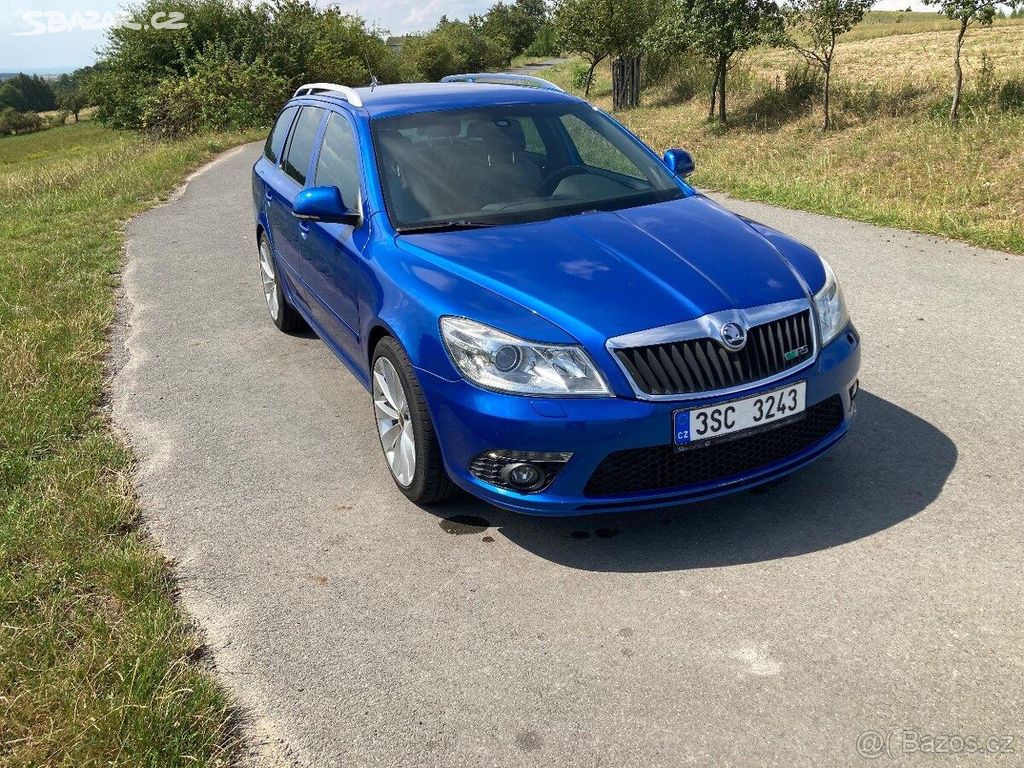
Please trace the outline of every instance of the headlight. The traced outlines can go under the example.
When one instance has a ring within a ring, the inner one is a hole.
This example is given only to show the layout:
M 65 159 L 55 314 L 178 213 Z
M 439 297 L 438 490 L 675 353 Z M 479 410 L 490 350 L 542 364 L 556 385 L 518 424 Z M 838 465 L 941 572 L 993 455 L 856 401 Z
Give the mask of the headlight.
M 524 340 L 483 324 L 459 317 L 441 317 L 440 327 L 446 347 L 457 367 L 466 378 L 486 388 L 520 394 L 553 395 L 609 395 L 610 391 L 600 373 L 581 346 L 540 344 Z
M 848 313 L 839 283 L 828 263 L 822 260 L 826 277 L 824 287 L 813 297 L 816 310 L 821 337 L 820 343 L 822 348 L 844 329 L 849 321 Z

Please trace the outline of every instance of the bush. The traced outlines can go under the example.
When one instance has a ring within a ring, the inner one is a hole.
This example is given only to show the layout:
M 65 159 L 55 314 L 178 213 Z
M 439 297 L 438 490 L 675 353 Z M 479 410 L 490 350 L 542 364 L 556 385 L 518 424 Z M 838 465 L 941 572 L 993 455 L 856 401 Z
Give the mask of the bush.
M 348 85 L 368 85 L 370 69 L 381 83 L 407 79 L 410 73 L 374 30 L 357 16 L 343 14 L 334 6 L 322 10 L 306 0 L 278 0 L 273 3 L 237 3 L 232 0 L 180 0 L 173 6 L 187 18 L 187 27 L 176 30 L 153 30 L 116 27 L 110 30 L 101 62 L 89 76 L 86 89 L 88 98 L 98 106 L 97 117 L 108 126 L 119 128 L 141 128 L 150 109 L 175 111 L 165 100 L 173 81 L 193 77 L 201 55 L 215 46 L 241 67 L 272 72 L 287 84 L 282 92 L 306 82 L 330 81 Z M 165 0 L 145 0 L 131 11 L 131 21 L 146 22 L 154 13 L 166 11 Z M 237 113 L 213 122 L 231 122 L 239 120 Z M 187 124 L 186 115 L 178 111 L 182 120 L 173 123 Z M 154 100 L 165 102 L 154 108 Z
M 568 82 L 571 89 L 578 92 L 582 92 L 586 84 L 586 80 L 589 70 L 589 65 L 582 61 L 577 59 L 572 61 L 568 73 Z
M 70 110 L 62 109 L 51 116 L 49 120 L 49 127 L 59 127 L 65 125 L 72 114 Z
M 715 77 L 712 65 L 706 58 L 690 53 L 664 57 L 652 54 L 647 60 L 644 77 L 647 84 L 664 84 L 669 88 L 672 100 L 685 101 L 697 97 L 710 99 L 710 94 Z M 734 82 L 731 77 L 728 84 L 731 92 Z
M 525 50 L 525 55 L 539 57 L 551 57 L 558 56 L 561 52 L 557 32 L 553 24 L 549 23 L 544 23 L 540 28 L 534 40 Z
M 1019 114 L 1024 113 L 1024 79 L 1014 78 L 1003 83 L 999 90 L 997 99 L 1000 111 Z
M 142 121 L 146 129 L 164 137 L 171 137 L 210 130 L 234 130 L 267 125 L 271 122 L 288 94 L 288 84 L 262 58 L 247 64 L 231 58 L 224 47 L 214 47 L 210 52 L 200 55 L 186 78 L 169 78 L 161 82 L 152 96 L 148 98 Z
M 838 111 L 849 113 L 864 119 L 878 116 L 887 117 L 900 117 L 924 110 L 928 110 L 933 94 L 927 87 L 907 82 L 887 88 L 881 88 L 876 85 L 867 88 L 855 87 L 840 83 L 833 86 L 833 101 Z M 944 108 L 948 114 L 949 105 L 948 101 Z
M 2 107 L 0 111 L 0 136 L 8 136 L 14 134 L 30 133 L 41 130 L 46 127 L 44 120 L 36 112 L 19 112 L 10 107 Z
M 404 46 L 403 52 L 421 80 L 435 81 L 447 75 L 458 73 L 492 70 L 506 66 L 511 59 L 509 50 L 499 42 L 485 35 L 467 23 L 461 22 L 443 21 L 434 30 L 425 35 L 409 38 Z

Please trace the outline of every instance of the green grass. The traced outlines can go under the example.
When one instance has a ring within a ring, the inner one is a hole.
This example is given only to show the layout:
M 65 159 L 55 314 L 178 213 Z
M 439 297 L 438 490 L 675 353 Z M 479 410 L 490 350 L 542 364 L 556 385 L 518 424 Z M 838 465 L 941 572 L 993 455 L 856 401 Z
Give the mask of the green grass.
M 166 197 L 188 172 L 216 153 L 247 138 L 240 135 L 216 135 L 175 143 L 155 143 L 140 136 L 113 132 L 91 122 L 0 140 L 0 404 L 0 764 L 7 766 L 133 766 L 222 765 L 230 759 L 237 740 L 228 699 L 202 664 L 199 640 L 173 602 L 173 582 L 166 563 L 136 527 L 138 512 L 130 482 L 132 455 L 111 431 L 102 407 L 104 363 L 122 254 L 122 222 Z

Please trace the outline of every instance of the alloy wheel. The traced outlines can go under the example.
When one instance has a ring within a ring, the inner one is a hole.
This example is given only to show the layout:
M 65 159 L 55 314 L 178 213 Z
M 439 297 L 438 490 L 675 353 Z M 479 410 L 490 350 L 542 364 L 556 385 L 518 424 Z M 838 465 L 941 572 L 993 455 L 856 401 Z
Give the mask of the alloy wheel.
M 413 481 L 416 468 L 416 444 L 407 396 L 396 369 L 386 357 L 380 357 L 374 362 L 372 391 L 375 415 L 382 447 L 392 473 L 401 487 L 408 487 Z
M 269 244 L 266 238 L 260 240 L 259 251 L 259 258 L 261 270 L 261 277 L 263 289 L 270 313 L 273 320 L 277 321 L 280 310 L 280 305 L 276 273 Z

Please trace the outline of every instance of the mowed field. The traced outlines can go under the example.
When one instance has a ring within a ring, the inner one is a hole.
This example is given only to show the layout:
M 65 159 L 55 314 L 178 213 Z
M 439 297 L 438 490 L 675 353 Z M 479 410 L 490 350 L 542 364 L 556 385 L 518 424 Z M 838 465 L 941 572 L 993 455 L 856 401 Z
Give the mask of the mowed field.
M 190 169 L 248 136 L 209 136 L 176 143 L 157 143 L 90 122 L 0 140 L 0 619 L 0 764 L 7 766 L 224 765 L 236 744 L 228 701 L 203 665 L 200 640 L 175 607 L 170 570 L 136 525 L 138 513 L 131 484 L 132 454 L 109 428 L 103 383 L 123 245 L 123 221 L 166 198 Z
M 707 122 L 708 92 L 691 62 L 644 89 L 640 108 L 615 115 L 657 150 L 681 146 L 694 152 L 698 170 L 692 179 L 698 187 L 725 191 L 735 196 L 960 239 L 980 245 L 1024 254 L 1024 104 L 1007 110 L 1000 106 L 1000 91 L 1008 84 L 1024 84 L 1024 19 L 998 20 L 992 28 L 972 28 L 964 46 L 965 94 L 960 127 L 953 129 L 947 119 L 951 89 L 952 23 L 934 14 L 873 12 L 839 44 L 834 67 L 833 113 L 836 129 L 822 134 L 820 100 L 813 83 L 800 82 L 802 59 L 791 50 L 753 50 L 738 58 L 729 74 L 729 128 Z M 611 109 L 609 69 L 602 66 L 590 98 L 602 108 Z M 547 70 L 547 76 L 569 88 L 574 62 Z

